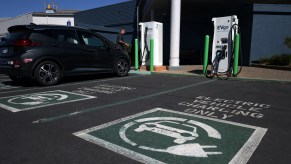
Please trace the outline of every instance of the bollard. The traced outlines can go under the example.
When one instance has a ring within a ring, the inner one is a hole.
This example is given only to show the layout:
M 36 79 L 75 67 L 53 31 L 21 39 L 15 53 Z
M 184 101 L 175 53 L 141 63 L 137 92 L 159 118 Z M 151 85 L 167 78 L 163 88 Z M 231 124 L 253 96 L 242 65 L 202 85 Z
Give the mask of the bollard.
M 138 56 L 139 58 L 138 54 L 138 50 L 139 52 L 138 47 L 139 49 L 138 43 L 138 39 L 135 39 L 135 69 L 137 70 L 139 67 L 139 59 Z
M 150 41 L 150 72 L 153 72 L 154 70 L 154 64 L 153 66 L 154 62 L 153 60 L 155 59 L 153 59 L 154 53 L 154 39 L 151 38 Z
M 205 38 L 205 43 L 204 52 L 203 67 L 203 74 L 206 75 L 207 73 L 208 58 L 209 50 L 209 35 L 206 35 Z
M 240 36 L 241 35 L 237 34 L 235 36 L 235 41 L 234 56 L 234 62 L 233 71 L 233 75 L 236 76 L 238 75 L 238 64 L 239 58 L 240 42 Z

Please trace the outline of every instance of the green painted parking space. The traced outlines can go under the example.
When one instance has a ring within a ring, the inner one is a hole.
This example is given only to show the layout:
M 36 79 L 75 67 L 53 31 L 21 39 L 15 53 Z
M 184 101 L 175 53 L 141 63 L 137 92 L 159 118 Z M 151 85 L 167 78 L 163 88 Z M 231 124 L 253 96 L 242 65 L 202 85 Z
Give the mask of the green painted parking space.
M 73 102 L 90 99 L 95 98 L 97 98 L 95 96 L 91 96 L 75 93 L 59 90 L 56 90 L 52 91 L 42 92 L 36 93 L 19 95 L 0 98 L 0 107 L 4 109 L 8 110 L 12 112 L 17 112 L 34 109 L 44 107 Z
M 151 110 L 137 114 L 88 129 L 73 134 L 92 143 L 93 143 L 143 163 L 230 163 L 247 163 L 268 129 L 253 126 L 216 119 L 207 117 L 188 114 L 160 108 L 156 108 Z

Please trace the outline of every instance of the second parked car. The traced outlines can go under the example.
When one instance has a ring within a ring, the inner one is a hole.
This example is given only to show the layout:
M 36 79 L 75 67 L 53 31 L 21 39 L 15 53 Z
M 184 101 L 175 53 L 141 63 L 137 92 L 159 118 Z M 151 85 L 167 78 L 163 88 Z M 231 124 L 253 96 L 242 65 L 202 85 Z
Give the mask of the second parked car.
M 4 37 L 1 38 L 0 47 L 0 73 L 6 74 L 14 81 L 19 81 L 25 78 L 33 79 L 45 86 L 54 85 L 58 83 L 64 76 L 85 74 L 108 73 L 115 73 L 119 76 L 127 76 L 130 69 L 130 58 L 128 54 L 120 49 L 114 44 L 108 40 L 90 30 L 76 27 L 42 25 L 20 25 L 18 26 L 13 26 L 8 29 L 9 33 Z

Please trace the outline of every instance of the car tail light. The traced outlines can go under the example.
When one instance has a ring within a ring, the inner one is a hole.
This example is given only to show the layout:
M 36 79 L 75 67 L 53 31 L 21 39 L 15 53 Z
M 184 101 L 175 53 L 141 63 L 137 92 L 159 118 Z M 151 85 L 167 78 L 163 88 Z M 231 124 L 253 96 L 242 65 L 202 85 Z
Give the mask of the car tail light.
M 27 39 L 23 39 L 21 40 L 17 40 L 16 42 L 16 46 L 38 46 L 42 44 L 35 42 L 34 42 Z
M 18 60 L 14 60 L 14 68 L 19 68 L 20 66 L 20 61 Z
M 34 60 L 31 58 L 27 58 L 23 59 L 23 62 L 27 64 L 28 63 L 32 62 Z
M 16 59 L 16 60 L 11 61 L 7 61 L 7 64 L 11 65 L 15 68 L 19 68 L 20 66 L 20 61 Z

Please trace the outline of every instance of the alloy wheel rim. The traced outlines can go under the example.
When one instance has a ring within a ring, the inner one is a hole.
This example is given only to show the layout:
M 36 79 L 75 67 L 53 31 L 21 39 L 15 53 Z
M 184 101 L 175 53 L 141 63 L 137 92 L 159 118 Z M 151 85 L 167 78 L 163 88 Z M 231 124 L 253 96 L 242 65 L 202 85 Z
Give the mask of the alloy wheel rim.
M 118 62 L 117 67 L 117 68 L 120 74 L 121 73 L 122 75 L 126 74 L 128 65 L 126 61 L 121 60 L 121 61 Z
M 41 65 L 39 72 L 39 76 L 42 81 L 49 84 L 53 83 L 58 80 L 58 70 L 55 65 L 51 64 L 46 64 L 42 66 Z

